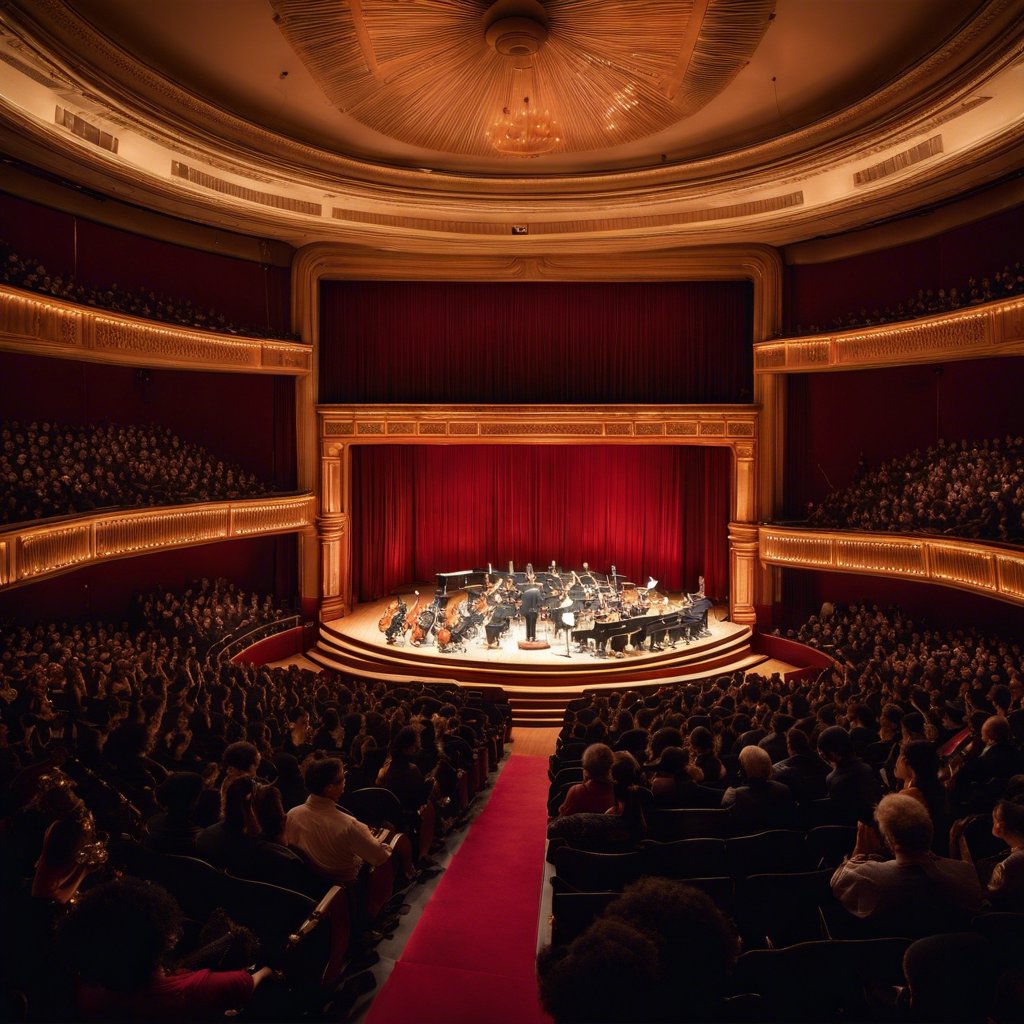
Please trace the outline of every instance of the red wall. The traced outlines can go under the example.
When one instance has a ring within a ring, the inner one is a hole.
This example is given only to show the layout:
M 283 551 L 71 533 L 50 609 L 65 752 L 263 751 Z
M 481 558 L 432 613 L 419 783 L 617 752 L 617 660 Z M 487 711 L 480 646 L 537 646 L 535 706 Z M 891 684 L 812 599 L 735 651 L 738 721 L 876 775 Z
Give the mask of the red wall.
M 294 488 L 294 386 L 291 379 L 251 374 L 204 373 L 153 368 L 141 372 L 133 368 L 5 353 L 0 353 L 0 419 L 49 420 L 73 424 L 112 421 L 118 423 L 153 423 L 170 428 L 186 440 L 204 445 L 219 459 L 237 463 L 283 490 Z
M 807 502 L 822 500 L 833 487 L 841 488 L 849 485 L 862 452 L 869 466 L 935 443 L 936 439 L 977 439 L 1024 434 L 1024 360 L 1018 357 L 862 371 L 791 375 L 788 379 L 785 509 L 787 517 L 803 518 Z
M 161 586 L 171 590 L 183 590 L 192 580 L 222 576 L 244 588 L 288 598 L 294 593 L 296 536 L 288 535 L 280 537 L 264 537 L 217 543 L 122 559 L 88 567 L 50 579 L 0 593 L 0 621 L 32 622 L 41 620 L 70 621 L 107 617 L 119 620 L 129 610 L 135 594 Z M 290 582 L 278 586 L 278 570 L 284 570 Z
M 950 231 L 935 237 L 884 250 L 821 264 L 788 266 L 785 279 L 785 322 L 788 331 L 814 324 L 829 330 L 835 317 L 856 312 L 862 308 L 871 310 L 904 302 L 923 290 L 965 286 L 971 275 L 981 279 L 1021 259 L 1021 239 L 1024 234 L 1024 207 L 1019 207 Z
M 0 193 L 0 236 L 20 254 L 40 260 L 52 273 L 71 274 L 78 284 L 100 289 L 115 284 L 132 291 L 147 291 L 213 308 L 238 324 L 277 334 L 290 331 L 290 269 L 265 265 L 148 238 Z

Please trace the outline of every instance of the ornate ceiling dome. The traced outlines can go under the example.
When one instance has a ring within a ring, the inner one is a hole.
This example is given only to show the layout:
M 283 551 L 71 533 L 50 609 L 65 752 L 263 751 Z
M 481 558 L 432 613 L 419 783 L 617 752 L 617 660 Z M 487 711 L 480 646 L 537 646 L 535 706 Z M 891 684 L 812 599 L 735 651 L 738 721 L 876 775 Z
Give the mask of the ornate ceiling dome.
M 366 0 L 344 4 L 331 0 L 271 0 L 285 37 L 334 107 L 382 135 L 433 151 L 484 157 L 497 151 L 530 157 L 557 148 L 566 153 L 605 150 L 652 135 L 692 115 L 720 93 L 752 58 L 772 19 L 776 0 L 636 0 L 612 4 L 599 0 L 503 0 L 438 0 L 429 4 Z M 525 108 L 547 124 L 556 119 L 559 131 L 541 133 L 549 145 L 535 150 L 495 145 L 495 127 Z

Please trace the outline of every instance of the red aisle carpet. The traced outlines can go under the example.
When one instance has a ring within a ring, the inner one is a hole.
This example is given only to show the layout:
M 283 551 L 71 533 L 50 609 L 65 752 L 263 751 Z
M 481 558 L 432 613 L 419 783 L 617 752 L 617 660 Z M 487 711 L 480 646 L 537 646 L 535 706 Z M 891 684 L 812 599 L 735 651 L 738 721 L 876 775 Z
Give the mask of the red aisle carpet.
M 535 963 L 538 916 L 544 865 L 547 786 L 547 759 L 513 755 L 503 769 L 485 810 L 476 820 L 440 882 L 393 971 L 370 1008 L 366 1024 L 539 1024 L 550 1020 L 539 1007 L 536 994 Z

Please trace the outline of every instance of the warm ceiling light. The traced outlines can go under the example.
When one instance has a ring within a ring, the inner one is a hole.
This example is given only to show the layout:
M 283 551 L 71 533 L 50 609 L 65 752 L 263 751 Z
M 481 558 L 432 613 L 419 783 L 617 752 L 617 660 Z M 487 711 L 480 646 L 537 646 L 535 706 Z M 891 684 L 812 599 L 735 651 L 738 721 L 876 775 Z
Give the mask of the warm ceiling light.
M 548 37 L 548 18 L 543 6 L 536 0 L 497 0 L 484 15 L 485 39 L 490 47 L 512 64 L 512 80 L 509 99 L 486 134 L 495 151 L 505 156 L 532 158 L 551 152 L 561 143 L 560 127 L 552 114 L 539 100 L 533 59 Z

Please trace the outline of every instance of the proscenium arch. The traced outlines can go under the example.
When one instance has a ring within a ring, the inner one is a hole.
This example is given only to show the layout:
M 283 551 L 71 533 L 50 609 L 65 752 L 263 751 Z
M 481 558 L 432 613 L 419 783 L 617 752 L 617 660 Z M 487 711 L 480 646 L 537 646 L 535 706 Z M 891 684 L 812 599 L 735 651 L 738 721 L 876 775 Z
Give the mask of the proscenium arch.
M 299 249 L 292 266 L 293 328 L 313 349 L 312 372 L 298 384 L 297 435 L 299 485 L 316 489 L 318 500 L 316 548 L 303 548 L 302 596 L 319 600 L 322 621 L 344 616 L 351 609 L 351 446 L 356 443 L 648 444 L 652 443 L 728 445 L 732 452 L 730 547 L 730 610 L 735 622 L 755 623 L 757 606 L 772 603 L 778 574 L 757 564 L 757 522 L 771 517 L 781 494 L 784 378 L 772 374 L 754 377 L 754 403 L 750 406 L 319 406 L 320 283 L 328 280 L 570 281 L 684 281 L 749 280 L 753 286 L 753 344 L 775 336 L 781 318 L 782 264 L 777 252 L 768 246 L 742 246 L 646 253 L 610 253 L 509 257 L 475 254 L 437 256 L 428 262 L 419 254 L 319 243 Z

